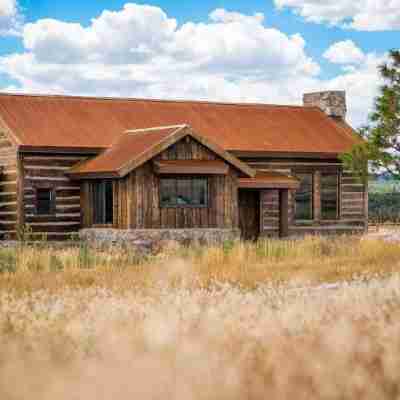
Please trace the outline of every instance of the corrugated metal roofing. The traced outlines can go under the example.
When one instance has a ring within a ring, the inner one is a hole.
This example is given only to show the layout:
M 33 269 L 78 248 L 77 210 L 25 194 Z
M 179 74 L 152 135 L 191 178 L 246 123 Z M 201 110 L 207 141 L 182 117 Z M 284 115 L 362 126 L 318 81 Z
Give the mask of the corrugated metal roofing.
M 107 173 L 118 175 L 118 171 L 122 169 L 127 164 L 158 144 L 178 130 L 184 128 L 181 126 L 174 126 L 172 127 L 161 127 L 156 129 L 146 130 L 135 132 L 126 132 L 118 139 L 114 145 L 98 156 L 87 161 L 81 163 L 70 170 L 70 173 L 75 174 Z
M 317 108 L 255 104 L 238 104 L 184 101 L 141 100 L 137 99 L 109 99 L 57 96 L 41 96 L 0 94 L 0 116 L 23 146 L 91 148 L 106 148 L 112 145 L 125 130 L 177 124 L 189 124 L 196 132 L 213 141 L 226 150 L 237 151 L 251 151 L 339 153 L 349 150 L 358 140 L 349 126 L 335 122 Z
M 245 176 L 255 176 L 255 171 L 250 166 L 244 163 L 236 157 L 225 150 L 212 141 L 206 139 L 192 130 L 190 126 L 184 125 L 174 125 L 176 126 L 159 127 L 127 131 L 108 149 L 94 158 L 84 161 L 80 163 L 69 171 L 72 177 L 79 179 L 85 177 L 89 178 L 104 177 L 120 177 L 124 176 L 131 171 L 157 155 L 178 141 L 189 135 L 215 153 L 223 160 L 227 163 L 232 165 L 241 172 Z
M 239 178 L 239 188 L 246 189 L 278 188 L 297 189 L 301 183 L 294 177 L 289 175 L 274 171 L 265 171 L 257 170 L 255 177 L 251 178 Z

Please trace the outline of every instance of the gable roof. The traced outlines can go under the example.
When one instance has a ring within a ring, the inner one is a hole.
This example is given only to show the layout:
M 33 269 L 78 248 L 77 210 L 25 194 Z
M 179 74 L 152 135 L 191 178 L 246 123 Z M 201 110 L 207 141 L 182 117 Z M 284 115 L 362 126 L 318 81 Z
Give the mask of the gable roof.
M 164 126 L 187 123 L 204 137 L 214 142 L 227 151 L 258 152 L 293 152 L 338 154 L 349 150 L 359 139 L 348 125 L 337 122 L 323 113 L 318 107 L 282 106 L 259 104 L 238 104 L 191 101 L 182 101 L 94 98 L 59 96 L 0 94 L 0 125 L 3 120 L 3 129 L 10 131 L 19 147 L 26 150 L 34 148 L 82 150 L 83 149 L 96 151 L 110 147 L 127 129 L 140 129 L 155 126 Z
M 96 157 L 78 164 L 69 171 L 70 176 L 75 179 L 104 177 L 102 178 L 122 177 L 128 174 L 129 172 L 143 164 L 186 136 L 190 136 L 208 148 L 228 163 L 234 166 L 246 176 L 253 177 L 256 171 L 232 155 L 227 152 L 218 145 L 196 133 L 188 125 L 173 125 L 175 126 L 158 127 L 136 130 L 128 130 L 108 149 Z

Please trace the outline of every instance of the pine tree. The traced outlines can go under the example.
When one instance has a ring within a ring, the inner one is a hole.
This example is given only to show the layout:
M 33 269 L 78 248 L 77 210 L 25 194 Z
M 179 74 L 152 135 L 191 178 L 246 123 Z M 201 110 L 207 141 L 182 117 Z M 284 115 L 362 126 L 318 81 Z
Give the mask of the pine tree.
M 394 179 L 400 180 L 400 51 L 393 49 L 390 53 L 389 61 L 379 67 L 379 72 L 384 80 L 384 84 L 380 89 L 379 95 L 376 99 L 373 113 L 370 116 L 370 124 L 359 131 L 360 135 L 366 139 L 366 143 L 356 146 L 348 153 L 342 156 L 345 166 L 359 174 L 363 179 L 367 179 L 367 159 L 372 170 L 389 172 Z

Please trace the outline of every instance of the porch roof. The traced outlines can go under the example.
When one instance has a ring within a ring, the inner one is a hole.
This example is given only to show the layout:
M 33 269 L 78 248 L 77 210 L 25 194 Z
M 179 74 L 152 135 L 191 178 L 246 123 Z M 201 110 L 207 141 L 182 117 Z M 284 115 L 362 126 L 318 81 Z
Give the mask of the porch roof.
M 86 160 L 72 168 L 69 172 L 70 178 L 77 179 L 108 178 L 119 178 L 124 176 L 141 165 L 150 160 L 169 147 L 186 136 L 192 137 L 217 155 L 225 162 L 235 167 L 245 176 L 254 176 L 256 171 L 233 155 L 226 151 L 218 145 L 192 130 L 190 126 L 186 125 L 174 125 L 172 126 L 157 127 L 135 130 L 128 130 L 110 148 L 94 158 Z
M 254 178 L 239 178 L 239 188 L 244 189 L 298 189 L 300 185 L 300 181 L 291 175 L 282 173 L 275 171 L 267 171 L 257 170 Z

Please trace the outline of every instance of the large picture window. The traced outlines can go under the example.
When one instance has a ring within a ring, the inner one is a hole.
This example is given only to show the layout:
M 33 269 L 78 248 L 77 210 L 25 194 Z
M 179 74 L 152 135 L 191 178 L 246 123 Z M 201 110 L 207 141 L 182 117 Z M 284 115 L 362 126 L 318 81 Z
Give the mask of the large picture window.
M 105 180 L 105 181 L 96 182 L 94 186 L 93 206 L 94 210 L 94 224 L 104 225 L 113 223 L 113 186 L 112 181 Z
M 207 178 L 160 178 L 160 203 L 161 207 L 208 207 L 208 182 Z
M 300 188 L 296 191 L 295 198 L 295 216 L 296 220 L 313 220 L 313 176 L 310 172 L 306 174 L 298 174 L 296 175 L 300 182 Z
M 337 173 L 321 173 L 321 215 L 322 219 L 327 220 L 333 220 L 338 219 L 339 215 L 339 178 Z

